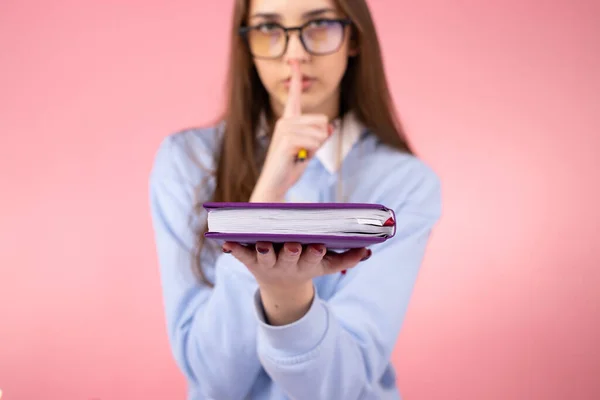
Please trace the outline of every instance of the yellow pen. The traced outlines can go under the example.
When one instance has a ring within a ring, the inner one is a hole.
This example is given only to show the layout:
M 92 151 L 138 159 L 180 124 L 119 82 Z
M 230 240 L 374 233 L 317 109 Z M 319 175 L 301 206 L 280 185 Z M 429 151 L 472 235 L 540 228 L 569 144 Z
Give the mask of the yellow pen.
M 308 155 L 306 149 L 300 149 L 296 157 L 296 160 L 299 161 L 305 161 Z

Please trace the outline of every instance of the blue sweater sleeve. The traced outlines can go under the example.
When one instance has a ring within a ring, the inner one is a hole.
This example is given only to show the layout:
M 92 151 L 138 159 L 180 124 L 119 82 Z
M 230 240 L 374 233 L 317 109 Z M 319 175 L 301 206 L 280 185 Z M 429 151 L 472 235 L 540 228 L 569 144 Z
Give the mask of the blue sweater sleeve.
M 272 378 L 291 398 L 305 399 L 378 399 L 377 386 L 388 364 L 401 327 L 413 288 L 432 228 L 439 218 L 441 211 L 440 183 L 434 173 L 428 169 L 422 168 L 423 174 L 412 174 L 412 183 L 403 182 L 391 185 L 380 202 L 395 209 L 397 221 L 397 232 L 393 238 L 372 248 L 373 254 L 371 258 L 349 271 L 341 281 L 341 286 L 328 302 L 316 295 L 308 312 L 303 318 L 289 325 L 276 327 L 266 324 L 259 295 L 255 292 L 255 308 L 259 321 L 258 348 L 259 357 L 265 369 Z
M 175 360 L 190 384 L 202 394 L 201 398 L 230 399 L 244 398 L 249 392 L 261 368 L 256 352 L 256 338 L 257 324 L 251 299 L 255 288 L 250 281 L 240 286 L 239 281 L 251 278 L 234 267 L 218 268 L 224 257 L 203 255 L 202 261 L 210 279 L 217 283 L 213 289 L 200 284 L 192 269 L 192 256 L 196 233 L 192 228 L 200 226 L 190 215 L 194 209 L 196 187 L 206 175 L 191 177 L 189 171 L 202 171 L 199 167 L 192 168 L 187 163 L 191 161 L 174 137 L 168 137 L 161 145 L 156 156 L 150 180 L 150 203 L 161 278 L 168 336 Z M 213 149 L 207 148 L 205 154 L 213 154 Z M 196 160 L 208 164 L 206 159 Z M 211 183 L 206 180 L 207 190 Z

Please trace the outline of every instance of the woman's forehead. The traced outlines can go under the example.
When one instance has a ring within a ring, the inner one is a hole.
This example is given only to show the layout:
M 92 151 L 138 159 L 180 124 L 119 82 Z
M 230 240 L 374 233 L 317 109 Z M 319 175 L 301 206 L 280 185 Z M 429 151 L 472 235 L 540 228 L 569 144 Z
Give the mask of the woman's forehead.
M 322 14 L 326 11 L 335 12 L 337 8 L 336 0 L 250 0 L 249 5 L 249 12 L 248 14 L 251 18 L 255 15 L 261 15 L 296 21 L 309 18 L 315 15 Z

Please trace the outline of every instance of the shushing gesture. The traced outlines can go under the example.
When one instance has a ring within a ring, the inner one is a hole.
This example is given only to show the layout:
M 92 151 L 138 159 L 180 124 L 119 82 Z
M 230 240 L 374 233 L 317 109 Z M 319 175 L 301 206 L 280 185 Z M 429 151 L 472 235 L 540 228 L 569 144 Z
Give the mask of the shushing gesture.
M 306 149 L 309 159 L 320 148 L 332 132 L 328 117 L 324 114 L 302 114 L 301 98 L 302 94 L 302 74 L 298 62 L 291 62 L 291 68 L 290 85 L 286 104 L 281 117 L 276 123 L 261 175 L 259 179 L 253 194 L 254 199 L 264 199 L 270 201 L 281 201 L 288 189 L 296 183 L 306 168 L 307 162 L 296 162 L 295 157 L 301 149 Z

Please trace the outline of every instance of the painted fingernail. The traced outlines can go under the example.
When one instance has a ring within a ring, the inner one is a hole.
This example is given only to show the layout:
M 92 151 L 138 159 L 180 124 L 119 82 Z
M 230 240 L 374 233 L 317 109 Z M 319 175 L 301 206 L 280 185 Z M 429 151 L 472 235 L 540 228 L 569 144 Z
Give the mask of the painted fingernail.
M 316 255 L 321 255 L 325 252 L 325 248 L 322 246 L 311 246 L 310 248 L 312 252 Z
M 232 252 L 231 250 L 223 248 L 222 250 L 224 254 L 225 253 L 228 254 Z
M 300 248 L 296 246 L 291 246 L 293 247 L 288 247 L 288 251 L 294 255 L 298 254 L 300 252 Z
M 343 275 L 345 275 L 347 272 L 347 270 L 342 270 L 341 273 Z
M 267 248 L 257 247 L 257 251 L 261 254 L 267 254 L 269 251 L 269 249 Z
M 371 257 L 372 253 L 373 252 L 369 249 L 368 248 L 367 253 L 360 261 L 365 261 Z

